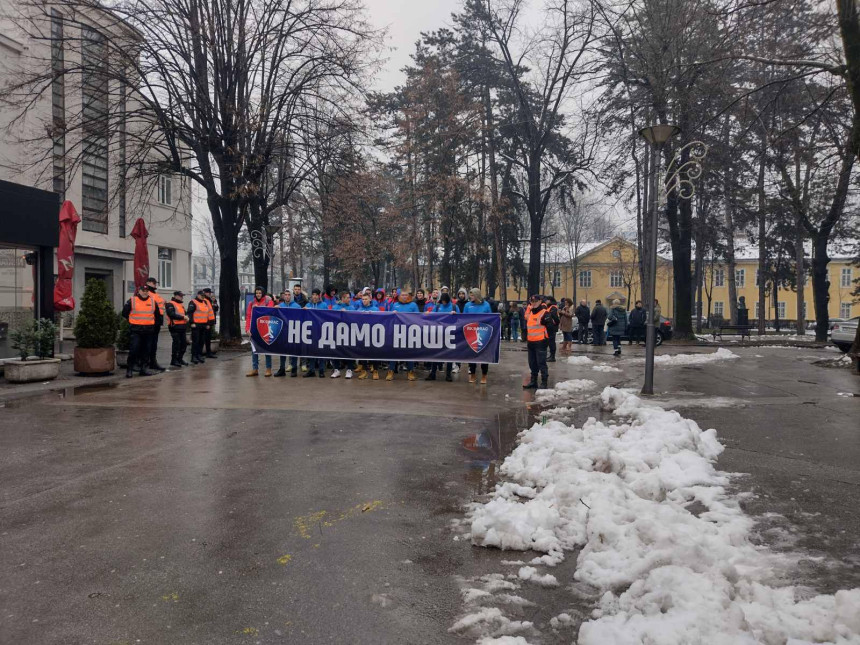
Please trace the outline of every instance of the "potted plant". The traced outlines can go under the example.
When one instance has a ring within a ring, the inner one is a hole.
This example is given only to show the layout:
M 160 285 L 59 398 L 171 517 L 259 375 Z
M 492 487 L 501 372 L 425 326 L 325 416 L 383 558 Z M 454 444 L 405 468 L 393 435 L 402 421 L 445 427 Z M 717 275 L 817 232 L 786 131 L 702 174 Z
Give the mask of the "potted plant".
M 81 374 L 97 374 L 113 372 L 115 368 L 115 344 L 117 333 L 117 317 L 108 299 L 105 283 L 97 278 L 88 280 L 85 288 L 80 310 L 76 318 L 75 327 L 76 346 L 74 352 L 74 370 Z
M 10 334 L 11 346 L 19 352 L 20 360 L 6 362 L 4 371 L 7 382 L 18 383 L 52 380 L 59 375 L 60 359 L 50 357 L 53 351 L 56 331 L 56 325 L 49 319 L 32 320 L 18 328 Z M 35 354 L 35 358 L 30 357 L 31 351 Z
M 210 345 L 213 352 L 217 352 L 219 348 L 220 344 L 220 335 L 217 329 L 213 329 L 211 333 L 211 341 Z
M 116 344 L 116 362 L 119 367 L 127 367 L 130 345 L 130 325 L 128 321 L 120 315 L 118 315 L 118 328 Z

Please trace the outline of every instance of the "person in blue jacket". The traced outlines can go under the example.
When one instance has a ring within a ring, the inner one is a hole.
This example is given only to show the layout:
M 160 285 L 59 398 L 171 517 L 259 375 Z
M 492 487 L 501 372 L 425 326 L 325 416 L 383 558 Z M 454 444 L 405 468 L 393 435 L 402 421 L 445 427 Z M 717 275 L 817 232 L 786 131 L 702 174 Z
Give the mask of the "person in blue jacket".
M 438 296 L 438 301 L 432 308 L 428 310 L 428 314 L 452 314 L 455 312 L 449 293 L 445 292 Z M 428 381 L 435 381 L 437 372 L 443 364 L 445 366 L 445 379 L 448 383 L 452 381 L 452 362 L 442 363 L 434 362 L 431 366 L 430 374 L 424 379 Z
M 353 371 L 355 364 L 353 360 L 338 360 L 334 362 L 334 369 L 330 378 L 339 378 L 341 374 L 342 369 L 346 368 L 345 378 L 350 380 L 353 376 Z M 331 307 L 333 311 L 352 311 L 353 307 L 349 291 L 343 291 L 340 295 L 340 300 L 334 303 Z
M 323 379 L 325 375 L 325 368 L 326 360 L 321 358 L 308 358 L 308 371 L 304 376 L 309 378 L 317 375 Z M 320 289 L 314 289 L 311 296 L 311 301 L 306 305 L 305 309 L 312 309 L 327 310 L 328 306 L 322 301 Z
M 361 294 L 361 300 L 358 306 L 354 306 L 353 311 L 368 313 L 376 313 L 380 312 L 379 306 L 372 296 L 370 289 L 365 288 Z M 372 374 L 372 379 L 377 381 L 379 377 L 376 362 L 374 361 L 364 361 L 364 364 L 359 364 L 356 370 L 359 380 L 367 379 L 368 374 Z
M 469 301 L 463 306 L 462 314 L 482 314 L 493 313 L 490 303 L 484 299 L 479 289 L 473 287 L 469 293 Z M 469 383 L 474 383 L 476 379 L 477 363 L 469 363 Z M 481 366 L 482 375 L 481 384 L 487 384 L 488 364 L 484 363 Z
M 400 313 L 420 313 L 418 306 L 413 300 L 411 290 L 405 287 L 401 289 L 397 300 L 390 305 L 390 311 Z M 407 380 L 412 381 L 416 380 L 413 361 L 406 361 L 407 373 Z M 393 381 L 397 361 L 390 361 L 388 367 L 388 372 L 386 378 L 387 381 Z
M 292 308 L 301 309 L 302 307 L 292 299 L 292 293 L 286 288 L 282 293 L 276 306 L 282 308 Z M 286 376 L 286 356 L 280 356 L 280 365 L 278 370 L 273 377 L 282 377 Z M 298 359 L 294 356 L 289 357 L 291 370 L 289 375 L 296 378 L 298 369 Z

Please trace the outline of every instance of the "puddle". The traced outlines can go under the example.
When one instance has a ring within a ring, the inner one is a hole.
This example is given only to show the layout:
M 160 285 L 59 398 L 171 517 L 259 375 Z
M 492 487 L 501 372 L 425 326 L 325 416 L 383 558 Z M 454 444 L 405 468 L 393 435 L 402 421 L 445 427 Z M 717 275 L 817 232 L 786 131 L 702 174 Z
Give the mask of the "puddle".
M 64 388 L 63 390 L 59 392 L 59 398 L 64 399 L 73 399 L 80 395 L 97 392 L 108 391 L 118 388 L 118 383 L 114 382 L 108 382 L 110 383 L 91 384 L 87 384 Z

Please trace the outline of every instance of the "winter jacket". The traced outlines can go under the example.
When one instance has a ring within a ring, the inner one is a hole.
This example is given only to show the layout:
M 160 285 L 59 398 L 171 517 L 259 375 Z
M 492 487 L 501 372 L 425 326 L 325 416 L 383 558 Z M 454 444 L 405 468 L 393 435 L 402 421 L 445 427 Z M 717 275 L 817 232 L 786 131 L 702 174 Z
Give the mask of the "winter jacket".
M 426 311 L 426 308 L 428 304 L 430 304 L 428 300 L 426 298 L 422 299 L 415 298 L 414 302 L 418 306 L 419 312 L 423 312 Z
M 299 307 L 303 308 L 308 304 L 308 299 L 306 295 L 302 292 L 298 295 L 293 294 L 292 302 L 294 302 L 299 305 Z
M 354 308 L 354 304 L 344 304 L 343 302 L 337 301 L 331 308 L 332 310 L 337 311 L 348 311 Z
M 158 327 L 162 325 L 164 319 L 156 303 L 154 314 L 155 319 L 155 323 L 153 326 L 143 325 L 130 325 L 131 331 L 143 333 L 153 333 L 156 329 Z M 131 298 L 123 305 L 122 316 L 128 320 L 131 313 Z M 136 293 L 133 298 L 140 298 Z M 153 299 L 151 295 L 149 299 Z
M 629 323 L 630 327 L 640 328 L 646 326 L 647 315 L 645 311 L 641 306 L 630 311 L 629 316 Z
M 289 304 L 288 304 L 284 302 L 279 302 L 276 306 L 280 308 L 303 308 L 294 301 L 292 299 Z
M 429 312 L 434 313 L 446 314 L 454 313 L 455 309 L 453 304 L 450 302 L 446 304 L 438 303 L 433 305 Z
M 492 313 L 493 311 L 490 304 L 486 299 L 480 303 L 475 303 L 471 301 L 466 302 L 461 313 L 471 314 Z
M 332 297 L 327 295 L 322 296 L 322 301 L 328 309 L 333 309 L 335 304 L 339 303 L 339 298 L 336 296 Z
M 251 328 L 252 312 L 255 307 L 274 307 L 275 305 L 274 301 L 269 296 L 265 295 L 259 300 L 253 298 L 248 304 L 246 309 L 245 326 L 245 332 L 250 334 Z
M 590 318 L 590 311 L 587 306 L 583 305 L 578 305 L 575 311 L 575 316 L 577 320 L 581 326 L 587 326 L 589 322 Z
M 407 313 L 420 313 L 418 306 L 415 302 L 402 303 L 396 300 L 391 306 L 389 310 L 394 312 Z
M 608 318 L 609 321 L 616 320 L 616 322 L 608 327 L 608 334 L 611 336 L 622 336 L 626 335 L 627 327 L 627 312 L 622 306 L 616 306 L 610 310 Z
M 560 330 L 563 332 L 571 332 L 573 327 L 573 315 L 571 311 L 569 305 L 559 310 L 560 326 Z
M 607 319 L 607 310 L 601 305 L 596 305 L 592 311 L 591 315 L 591 319 L 592 325 L 595 330 L 603 329 Z
M 369 305 L 365 307 L 363 303 L 359 302 L 354 308 L 353 311 L 366 312 L 379 312 L 380 310 L 378 303 L 376 301 L 372 301 Z
M 465 306 L 469 301 L 465 299 L 462 300 L 458 298 L 457 300 L 453 301 L 454 307 L 456 308 L 457 312 L 458 313 L 462 313 L 464 309 Z
M 310 302 L 306 305 L 305 309 L 310 309 L 327 310 L 328 306 L 325 302 L 321 301 L 317 303 Z
M 552 336 L 556 334 L 559 328 L 560 322 L 559 314 L 557 305 L 547 305 L 547 313 L 545 325 L 549 334 Z

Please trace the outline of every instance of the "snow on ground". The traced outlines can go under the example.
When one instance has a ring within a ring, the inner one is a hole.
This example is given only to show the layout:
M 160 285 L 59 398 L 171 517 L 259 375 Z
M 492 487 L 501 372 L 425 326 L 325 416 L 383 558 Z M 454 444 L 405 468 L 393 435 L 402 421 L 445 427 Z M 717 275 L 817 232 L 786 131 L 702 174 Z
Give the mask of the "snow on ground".
M 753 521 L 742 512 L 737 497 L 726 492 L 729 474 L 715 470 L 714 463 L 723 449 L 713 429 L 705 430 L 676 412 L 643 401 L 629 391 L 608 387 L 600 395 L 601 403 L 614 417 L 610 422 L 590 418 L 579 428 L 553 420 L 520 433 L 520 443 L 500 468 L 512 485 L 500 485 L 489 501 L 470 509 L 471 537 L 474 545 L 548 553 L 544 564 L 558 564 L 564 552 L 580 546 L 574 584 L 591 586 L 600 597 L 590 619 L 581 625 L 578 642 L 582 645 L 658 643 L 662 645 L 693 643 L 732 645 L 821 642 L 860 644 L 860 589 L 809 598 L 794 587 L 778 586 L 779 576 L 791 566 L 792 559 L 753 545 L 750 540 Z M 460 620 L 451 631 L 476 636 L 521 636 L 534 627 L 482 608 Z M 542 575 L 534 565 L 497 582 L 512 586 Z
M 619 373 L 623 371 L 618 368 L 611 366 L 607 364 L 600 364 L 592 367 L 593 371 L 609 373 Z
M 592 365 L 594 361 L 590 357 L 586 356 L 572 356 L 566 359 L 569 364 L 576 365 Z
M 539 403 L 548 404 L 561 402 L 572 398 L 579 394 L 592 391 L 598 387 L 594 381 L 586 379 L 574 379 L 558 383 L 554 388 L 535 391 L 535 398 Z
M 741 357 L 725 348 L 718 348 L 716 352 L 712 353 L 682 354 L 669 355 L 669 354 L 654 356 L 654 364 L 675 366 L 678 365 L 693 365 L 702 364 L 725 360 L 733 360 Z

